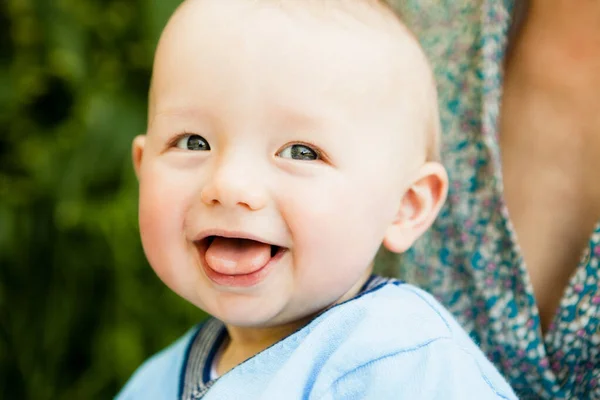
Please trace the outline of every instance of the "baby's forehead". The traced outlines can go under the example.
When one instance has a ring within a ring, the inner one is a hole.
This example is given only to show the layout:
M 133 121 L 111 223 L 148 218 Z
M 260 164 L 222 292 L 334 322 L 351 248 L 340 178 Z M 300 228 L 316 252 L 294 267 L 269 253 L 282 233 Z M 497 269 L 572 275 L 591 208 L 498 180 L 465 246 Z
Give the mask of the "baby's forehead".
M 215 86 L 211 81 L 225 82 L 218 89 L 236 91 L 246 86 L 249 80 L 265 79 L 269 81 L 269 89 L 280 88 L 287 96 L 277 97 L 284 104 L 288 94 L 309 92 L 308 86 L 315 89 L 312 93 L 316 95 L 325 87 L 331 92 L 336 92 L 354 109 L 375 108 L 390 108 L 390 113 L 410 115 L 410 119 L 421 119 L 424 103 L 431 101 L 429 67 L 417 43 L 391 10 L 374 0 L 188 0 L 178 10 L 167 26 L 157 50 L 151 95 L 150 118 L 158 97 L 162 105 L 166 93 L 175 93 L 173 83 L 183 68 L 194 68 L 193 81 L 187 82 L 183 88 L 188 91 L 205 92 Z M 237 85 L 230 82 L 238 77 Z
M 347 71 L 358 70 L 358 63 L 366 67 L 353 80 L 367 81 L 371 78 L 380 78 L 385 75 L 390 75 L 382 85 L 389 88 L 401 81 L 403 88 L 397 94 L 412 92 L 413 87 L 428 81 L 428 66 L 415 40 L 391 10 L 376 0 L 187 0 L 177 11 L 164 31 L 156 54 L 154 76 L 159 75 L 163 66 L 175 64 L 183 60 L 169 62 L 169 59 L 200 56 L 221 57 L 223 63 L 239 61 L 242 54 L 254 45 L 272 47 L 274 52 L 264 55 L 269 58 L 297 56 L 301 63 L 340 64 L 339 68 Z M 282 53 L 275 51 L 282 46 L 288 46 Z M 287 34 L 297 28 L 295 36 Z

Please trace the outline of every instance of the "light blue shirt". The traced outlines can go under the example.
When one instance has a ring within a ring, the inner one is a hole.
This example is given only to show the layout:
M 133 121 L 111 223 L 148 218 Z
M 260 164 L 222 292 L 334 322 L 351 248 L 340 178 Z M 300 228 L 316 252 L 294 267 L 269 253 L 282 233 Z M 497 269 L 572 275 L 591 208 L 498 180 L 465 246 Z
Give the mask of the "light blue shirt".
M 327 310 L 305 327 L 238 366 L 217 380 L 203 398 L 204 400 L 225 399 L 238 400 L 245 399 L 412 399 L 516 399 L 515 393 L 448 312 L 430 295 L 411 285 L 395 282 L 383 284 L 349 301 Z M 197 327 L 170 347 L 150 359 L 137 371 L 117 398 L 121 400 L 138 399 L 176 399 L 180 396 L 183 370 L 186 363 L 187 352 Z

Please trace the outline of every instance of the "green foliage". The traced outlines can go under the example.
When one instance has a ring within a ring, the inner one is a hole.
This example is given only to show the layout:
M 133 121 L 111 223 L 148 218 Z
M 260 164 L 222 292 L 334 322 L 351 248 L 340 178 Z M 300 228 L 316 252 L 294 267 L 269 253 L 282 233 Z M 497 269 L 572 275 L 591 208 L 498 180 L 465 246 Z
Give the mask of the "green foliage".
M 137 187 L 130 160 L 132 138 L 145 130 L 146 101 L 153 50 L 160 31 L 179 0 L 5 0 L 0 3 L 0 399 L 82 399 L 111 398 L 143 360 L 172 341 L 205 315 L 172 293 L 155 277 L 142 254 L 137 225 Z

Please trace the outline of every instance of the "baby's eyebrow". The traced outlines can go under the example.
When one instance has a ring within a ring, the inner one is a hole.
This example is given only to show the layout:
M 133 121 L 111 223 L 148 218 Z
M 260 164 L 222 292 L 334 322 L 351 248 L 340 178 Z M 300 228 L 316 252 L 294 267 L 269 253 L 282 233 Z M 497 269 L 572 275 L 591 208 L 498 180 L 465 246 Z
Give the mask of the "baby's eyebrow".
M 153 115 L 154 117 L 159 116 L 166 116 L 185 117 L 198 118 L 207 116 L 199 108 L 186 106 L 182 107 L 172 106 L 167 107 L 156 107 Z
M 188 119 L 195 120 L 206 119 L 207 117 L 206 113 L 202 110 L 196 107 L 191 107 L 187 106 L 183 107 L 169 106 L 171 107 L 155 107 L 153 114 L 149 116 L 151 119 L 160 118 L 160 119 L 167 118 Z
M 198 108 L 192 107 L 171 107 L 155 107 L 152 114 L 148 116 L 148 132 L 152 131 L 157 125 L 170 128 L 174 125 L 190 125 L 194 126 L 199 125 L 205 126 L 209 118 L 207 114 Z
M 293 125 L 294 126 L 300 126 L 306 128 L 315 128 L 321 126 L 323 118 L 317 114 L 315 115 L 308 112 L 302 112 L 284 108 L 279 108 L 274 116 L 279 120 Z
M 281 123 L 287 124 L 309 130 L 320 130 L 327 129 L 332 121 L 341 122 L 346 121 L 342 113 L 337 112 L 336 107 L 329 107 L 325 110 L 302 104 L 295 106 L 291 104 L 280 104 L 270 108 L 268 117 L 272 120 Z

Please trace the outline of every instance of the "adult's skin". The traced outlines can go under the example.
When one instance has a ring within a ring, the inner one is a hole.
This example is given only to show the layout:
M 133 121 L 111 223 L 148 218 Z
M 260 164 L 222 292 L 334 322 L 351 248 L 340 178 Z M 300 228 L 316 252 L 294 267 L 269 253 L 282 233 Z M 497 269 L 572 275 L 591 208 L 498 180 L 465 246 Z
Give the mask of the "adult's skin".
M 511 220 L 514 225 L 533 287 L 542 323 L 542 328 L 545 332 L 551 323 L 563 293 L 596 224 L 600 218 L 600 1 L 535 0 L 516 7 L 517 16 L 507 58 L 500 124 L 500 140 L 504 180 L 504 193 Z
M 442 158 L 452 180 L 447 204 L 429 233 L 396 263 L 388 264 L 397 268 L 400 278 L 417 284 L 433 293 L 448 307 L 506 376 L 521 398 L 600 398 L 600 199 L 600 0 L 469 0 L 453 1 L 391 0 L 421 42 L 435 69 L 443 127 Z M 380 260 L 384 268 L 389 257 Z

